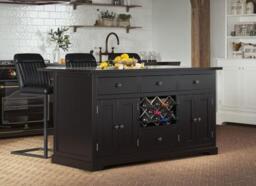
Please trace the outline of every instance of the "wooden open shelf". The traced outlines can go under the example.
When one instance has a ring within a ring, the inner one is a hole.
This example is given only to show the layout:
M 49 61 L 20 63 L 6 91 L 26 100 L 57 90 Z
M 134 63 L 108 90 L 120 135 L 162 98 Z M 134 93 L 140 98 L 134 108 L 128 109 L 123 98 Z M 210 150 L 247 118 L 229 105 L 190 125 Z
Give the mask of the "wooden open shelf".
M 70 4 L 70 0 L 1 0 L 0 3 L 5 4 L 16 4 L 31 5 L 42 5 L 57 4 Z
M 89 25 L 71 25 L 67 27 L 73 28 L 74 32 L 77 32 L 77 29 L 82 28 L 114 28 L 125 29 L 128 34 L 130 32 L 130 30 L 135 29 L 140 29 L 143 27 L 135 26 L 124 27 L 118 26 L 105 26 Z
M 117 5 L 102 3 L 88 3 L 74 2 L 69 3 L 72 4 L 74 7 L 74 9 L 78 8 L 76 7 L 80 5 L 95 6 L 98 6 L 111 7 L 126 8 L 126 10 L 128 13 L 130 9 L 133 8 L 138 8 L 143 6 L 139 5 Z
M 9 4 L 15 4 L 32 5 L 43 5 L 56 4 L 73 5 L 74 9 L 78 8 L 76 7 L 81 5 L 92 6 L 96 6 L 113 7 L 126 8 L 126 10 L 128 13 L 131 8 L 135 8 L 142 7 L 141 5 L 117 5 L 102 3 L 88 3 L 84 2 L 84 3 L 78 0 L 77 1 L 65 0 L 1 0 L 0 3 Z

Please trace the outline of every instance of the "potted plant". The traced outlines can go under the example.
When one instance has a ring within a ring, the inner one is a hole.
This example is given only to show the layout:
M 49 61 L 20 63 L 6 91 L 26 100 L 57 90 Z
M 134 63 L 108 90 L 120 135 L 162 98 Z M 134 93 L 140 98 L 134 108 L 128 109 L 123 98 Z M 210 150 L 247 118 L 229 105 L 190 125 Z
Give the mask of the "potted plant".
M 118 23 L 118 26 L 123 27 L 129 27 L 130 26 L 130 22 L 131 16 L 130 14 L 119 14 L 117 19 Z
M 114 22 L 116 15 L 114 12 L 109 12 L 107 9 L 106 11 L 102 11 L 100 12 L 101 16 L 101 24 L 105 26 L 113 26 L 114 24 Z
M 70 28 L 63 27 L 61 28 L 56 28 L 58 29 L 54 31 L 52 28 L 49 33 L 48 33 L 50 37 L 50 41 L 55 43 L 55 47 L 53 57 L 53 62 L 59 62 L 60 58 L 60 49 L 61 49 L 65 52 L 69 50 L 71 44 L 70 40 L 70 36 L 67 33 L 69 29 Z

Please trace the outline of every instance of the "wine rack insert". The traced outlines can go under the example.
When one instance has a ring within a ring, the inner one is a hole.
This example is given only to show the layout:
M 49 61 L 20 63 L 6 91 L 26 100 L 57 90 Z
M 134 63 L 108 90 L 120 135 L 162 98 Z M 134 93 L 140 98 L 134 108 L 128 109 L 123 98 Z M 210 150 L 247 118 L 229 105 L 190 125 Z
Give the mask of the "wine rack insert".
M 145 97 L 141 99 L 140 104 L 140 122 L 142 127 L 148 127 L 163 126 L 172 125 L 176 123 L 176 96 L 157 96 L 155 97 Z

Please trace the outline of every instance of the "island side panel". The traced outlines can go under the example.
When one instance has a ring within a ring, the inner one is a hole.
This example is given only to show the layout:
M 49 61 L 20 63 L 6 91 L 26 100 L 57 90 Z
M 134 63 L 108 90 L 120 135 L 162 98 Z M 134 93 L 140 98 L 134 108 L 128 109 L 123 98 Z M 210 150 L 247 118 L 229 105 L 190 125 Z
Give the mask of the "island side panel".
M 90 74 L 85 72 L 78 72 L 74 73 L 70 72 L 56 72 L 55 77 L 55 128 L 54 151 L 53 162 L 80 168 L 85 168 L 90 169 L 92 166 L 93 151 L 92 142 L 93 138 L 92 133 L 92 122 L 93 118 L 92 109 L 93 96 L 92 89 L 93 85 L 92 78 Z

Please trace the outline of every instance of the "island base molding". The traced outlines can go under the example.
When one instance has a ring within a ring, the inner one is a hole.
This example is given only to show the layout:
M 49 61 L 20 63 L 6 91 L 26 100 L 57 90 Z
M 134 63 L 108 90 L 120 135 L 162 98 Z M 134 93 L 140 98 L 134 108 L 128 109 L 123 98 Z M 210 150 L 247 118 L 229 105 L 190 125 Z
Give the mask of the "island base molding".
M 178 158 L 194 156 L 203 155 L 214 155 L 218 154 L 218 149 L 219 148 L 210 146 L 211 147 L 204 147 L 182 150 L 174 152 L 168 153 L 160 153 L 152 155 L 149 154 L 151 153 L 141 153 L 131 154 L 126 156 L 120 157 L 113 157 L 95 160 L 95 162 L 90 162 L 75 158 L 71 158 L 69 155 L 65 155 L 56 153 L 52 158 L 52 162 L 54 163 L 85 170 L 94 171 L 102 170 L 109 167 L 116 166 L 126 165 L 130 163 L 150 162 L 154 161 L 165 160 L 172 160 Z

